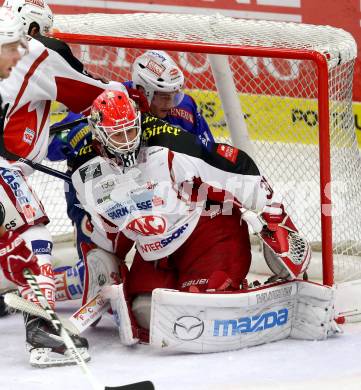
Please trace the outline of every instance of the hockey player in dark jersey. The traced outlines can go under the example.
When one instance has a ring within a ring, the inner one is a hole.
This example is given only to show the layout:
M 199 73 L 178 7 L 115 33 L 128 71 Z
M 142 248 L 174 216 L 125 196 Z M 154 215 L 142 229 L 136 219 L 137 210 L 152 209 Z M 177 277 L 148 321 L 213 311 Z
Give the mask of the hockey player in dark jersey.
M 149 328 L 150 306 L 150 295 L 155 288 L 166 288 L 189 292 L 207 293 L 239 290 L 249 270 L 251 257 L 247 225 L 241 218 L 244 214 L 275 254 L 275 260 L 287 277 L 294 278 L 306 270 L 310 257 L 310 249 L 306 241 L 299 236 L 300 245 L 295 258 L 289 243 L 290 233 L 297 235 L 297 231 L 281 204 L 273 204 L 272 191 L 253 161 L 247 154 L 229 145 L 213 143 L 206 148 L 192 135 L 149 114 L 141 114 L 125 93 L 114 91 L 106 91 L 94 101 L 89 121 L 95 140 L 92 144 L 81 148 L 74 162 L 72 180 L 80 202 L 90 216 L 93 226 L 92 240 L 102 248 L 111 248 L 121 262 L 135 241 L 136 253 L 129 273 L 123 268 L 124 291 L 130 307 L 136 329 Z
M 214 142 L 213 136 L 206 121 L 200 112 L 193 98 L 189 95 L 183 92 L 184 81 L 184 74 L 174 61 L 166 52 L 157 50 L 150 50 L 136 58 L 132 66 L 132 80 L 124 83 L 127 88 L 137 89 L 146 96 L 150 108 L 149 110 L 153 115 L 175 126 L 177 126 L 197 136 L 206 147 L 209 142 Z

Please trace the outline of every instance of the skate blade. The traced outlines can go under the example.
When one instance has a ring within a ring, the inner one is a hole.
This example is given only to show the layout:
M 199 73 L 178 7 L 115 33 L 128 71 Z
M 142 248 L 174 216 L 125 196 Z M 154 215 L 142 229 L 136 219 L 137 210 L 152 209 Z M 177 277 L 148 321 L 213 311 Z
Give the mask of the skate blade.
M 49 348 L 33 348 L 30 352 L 30 365 L 34 367 L 41 368 L 54 367 L 75 365 L 77 364 L 76 360 L 70 355 L 68 351 L 63 354 L 58 353 L 54 352 Z M 77 348 L 84 361 L 87 362 L 90 360 L 90 356 L 86 348 Z

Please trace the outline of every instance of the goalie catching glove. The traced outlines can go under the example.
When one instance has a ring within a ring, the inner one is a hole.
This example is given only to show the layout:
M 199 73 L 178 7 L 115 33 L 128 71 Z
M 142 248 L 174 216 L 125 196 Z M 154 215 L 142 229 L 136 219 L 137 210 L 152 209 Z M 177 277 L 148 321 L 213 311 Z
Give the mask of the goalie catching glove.
M 300 234 L 281 204 L 273 204 L 264 208 L 264 212 L 259 215 L 249 210 L 243 211 L 242 217 L 252 228 L 254 232 L 258 235 L 263 242 L 264 256 L 267 264 L 274 274 L 283 279 L 292 279 L 296 278 L 307 270 L 311 256 L 311 249 L 309 244 Z
M 0 239 L 0 266 L 2 267 L 5 277 L 16 284 L 24 287 L 28 284 L 23 275 L 24 269 L 29 269 L 33 274 L 38 275 L 40 274 L 40 269 L 37 258 L 33 253 L 26 245 L 25 241 L 14 231 L 8 231 L 4 233 Z

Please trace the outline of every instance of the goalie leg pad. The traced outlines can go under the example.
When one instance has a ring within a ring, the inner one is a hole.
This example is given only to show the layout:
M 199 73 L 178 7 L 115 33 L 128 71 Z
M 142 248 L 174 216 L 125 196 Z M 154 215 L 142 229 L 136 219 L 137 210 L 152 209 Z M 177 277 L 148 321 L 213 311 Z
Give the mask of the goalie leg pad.
M 119 272 L 118 259 L 112 254 L 100 248 L 93 248 L 91 249 L 86 248 L 83 251 L 83 257 L 85 269 L 84 282 L 84 288 L 82 300 L 83 305 L 98 294 L 102 287 L 120 283 L 121 278 Z
M 292 322 L 297 286 L 296 282 L 278 283 L 271 287 L 262 288 L 247 292 L 241 291 L 225 294 L 216 293 L 198 294 L 170 290 L 158 289 L 153 292 L 150 332 L 150 344 L 163 350 L 202 353 L 229 351 L 271 342 L 287 338 L 291 331 Z
M 323 340 L 334 334 L 341 333 L 341 331 L 335 321 L 335 312 L 334 308 L 335 298 L 335 289 L 330 287 L 303 281 L 298 281 L 298 294 L 295 315 L 290 336 L 291 338 L 307 340 Z
M 137 327 L 133 319 L 132 319 L 124 293 L 123 284 L 118 284 L 120 285 L 115 285 L 106 287 L 102 289 L 102 294 L 104 298 L 110 299 L 110 301 L 114 319 L 118 327 L 121 344 L 128 346 L 138 343 L 139 339 L 135 335 L 137 331 Z
M 144 329 L 150 330 L 149 329 L 150 324 L 151 304 L 151 294 L 140 294 L 133 300 L 132 305 L 132 313 L 133 313 L 138 325 Z
M 335 333 L 335 322 L 333 318 L 333 298 L 334 294 L 331 288 L 303 281 L 276 282 L 274 285 L 247 291 L 239 291 L 227 294 L 194 294 L 173 290 L 157 289 L 153 291 L 150 331 L 150 344 L 163 350 L 202 353 L 226 351 L 263 344 L 284 339 L 288 337 L 310 340 L 322 340 Z

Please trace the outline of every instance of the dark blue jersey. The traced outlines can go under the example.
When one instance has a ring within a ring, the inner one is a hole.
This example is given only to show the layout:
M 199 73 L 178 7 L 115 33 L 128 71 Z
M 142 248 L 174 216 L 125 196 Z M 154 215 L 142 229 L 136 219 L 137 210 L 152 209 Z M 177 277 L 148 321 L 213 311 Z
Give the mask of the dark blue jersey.
M 175 126 L 180 127 L 188 132 L 193 134 L 197 136 L 204 145 L 207 146 L 209 142 L 214 142 L 214 139 L 208 125 L 206 121 L 199 111 L 196 103 L 193 98 L 189 95 L 185 94 L 183 99 L 179 105 L 171 109 L 170 112 L 163 120 Z M 133 81 L 128 81 L 123 83 L 127 88 L 134 88 Z

